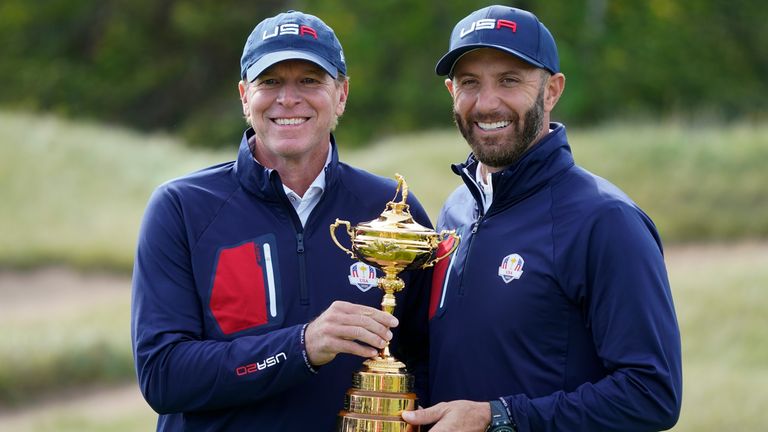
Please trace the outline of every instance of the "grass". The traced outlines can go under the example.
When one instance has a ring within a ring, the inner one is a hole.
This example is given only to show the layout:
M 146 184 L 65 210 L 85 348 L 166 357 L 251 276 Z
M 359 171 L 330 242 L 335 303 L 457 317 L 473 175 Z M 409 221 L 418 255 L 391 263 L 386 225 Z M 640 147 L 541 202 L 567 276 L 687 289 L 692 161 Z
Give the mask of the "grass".
M 768 423 L 768 392 L 764 391 L 768 386 L 768 337 L 766 333 L 765 312 L 768 308 L 768 299 L 764 289 L 768 281 L 768 245 L 745 244 L 734 248 L 718 246 L 696 246 L 679 250 L 668 259 L 669 273 L 680 324 L 683 344 L 684 379 L 683 412 L 675 431 L 762 431 Z
M 143 432 L 155 430 L 156 422 L 156 416 L 143 411 L 130 411 L 107 418 L 98 418 L 94 419 L 92 415 L 84 412 L 74 413 L 58 410 L 52 412 L 43 412 L 39 418 L 26 421 L 19 425 L 14 425 L 16 431 L 37 432 L 47 432 L 51 431 L 64 432 L 102 432 L 106 431 L 115 432 Z
M 154 430 L 157 417 L 141 398 L 137 387 L 119 387 L 115 389 L 104 388 L 73 392 L 70 399 L 59 398 L 59 400 L 30 406 L 21 411 L 12 412 L 4 417 L 0 414 L 0 429 L 19 432 L 46 432 L 50 431 L 65 432 L 73 431 L 82 432 L 142 432 Z
M 88 124 L 66 122 L 51 117 L 0 113 L 0 226 L 6 227 L 0 231 L 0 267 L 33 267 L 43 264 L 64 264 L 84 268 L 102 268 L 126 271 L 130 269 L 138 226 L 146 201 L 155 186 L 168 179 L 196 169 L 225 156 L 184 150 L 180 143 L 169 137 L 143 135 L 124 130 Z
M 129 304 L 126 295 L 94 308 L 83 308 L 55 316 L 43 315 L 32 315 L 24 317 L 0 318 L 0 329 L 3 336 L 0 344 L 0 408 L 18 406 L 48 393 L 84 385 L 122 383 L 134 376 L 129 329 Z
M 768 125 L 755 125 L 741 124 L 724 127 L 715 125 L 687 125 L 670 123 L 662 125 L 613 125 L 574 133 L 574 155 L 584 166 L 609 179 L 625 190 L 654 220 L 664 238 L 669 241 L 731 240 L 757 237 L 768 238 L 768 190 L 766 186 L 765 166 L 768 162 Z

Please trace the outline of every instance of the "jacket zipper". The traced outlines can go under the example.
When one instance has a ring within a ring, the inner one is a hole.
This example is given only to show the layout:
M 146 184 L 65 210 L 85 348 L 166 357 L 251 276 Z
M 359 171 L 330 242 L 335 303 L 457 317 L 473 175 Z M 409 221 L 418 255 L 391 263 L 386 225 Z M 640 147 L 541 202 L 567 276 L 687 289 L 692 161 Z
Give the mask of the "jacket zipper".
M 478 218 L 473 222 L 469 237 L 463 264 L 462 267 L 461 277 L 459 283 L 458 292 L 459 296 L 463 296 L 465 291 L 464 286 L 464 278 L 469 269 L 468 265 L 471 254 L 471 250 L 474 238 L 481 223 L 485 215 L 481 193 L 478 189 L 477 185 L 470 179 L 466 171 L 462 171 L 461 176 L 465 182 L 476 201 L 478 210 Z
M 296 235 L 297 243 L 298 264 L 300 281 L 300 304 L 305 305 L 309 305 L 309 300 L 308 287 L 306 277 L 306 269 L 304 241 L 304 235 L 303 231 L 297 231 Z
M 472 225 L 468 242 L 461 275 L 458 292 L 460 296 L 464 296 L 464 279 L 465 275 L 469 270 L 469 259 L 471 255 L 471 250 L 474 238 L 477 232 L 482 216 L 480 216 Z
M 288 209 L 294 229 L 296 237 L 296 249 L 298 265 L 300 296 L 300 305 L 309 305 L 309 297 L 306 270 L 306 261 L 304 239 L 304 230 L 300 220 L 293 206 L 288 199 L 283 190 L 277 183 L 277 175 L 271 176 L 273 189 L 274 191 Z

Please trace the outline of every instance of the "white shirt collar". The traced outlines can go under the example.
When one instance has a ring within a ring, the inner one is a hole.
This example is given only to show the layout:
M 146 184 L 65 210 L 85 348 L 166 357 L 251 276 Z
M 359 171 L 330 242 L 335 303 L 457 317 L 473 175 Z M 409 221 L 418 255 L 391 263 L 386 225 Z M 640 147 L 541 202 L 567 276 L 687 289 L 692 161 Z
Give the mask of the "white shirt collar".
M 484 212 L 487 212 L 492 202 L 493 198 L 493 186 L 492 181 L 491 172 L 483 169 L 483 164 L 478 161 L 475 174 L 475 181 L 479 187 L 480 191 L 482 192 Z M 482 173 L 484 170 L 486 174 L 484 177 Z
M 290 188 L 283 184 L 284 191 L 289 200 L 296 211 L 303 226 L 305 225 L 310 213 L 318 203 L 324 191 L 326 184 L 326 178 L 325 169 L 331 161 L 332 157 L 332 146 L 329 144 L 328 154 L 323 168 L 308 188 L 303 197 L 300 196 Z

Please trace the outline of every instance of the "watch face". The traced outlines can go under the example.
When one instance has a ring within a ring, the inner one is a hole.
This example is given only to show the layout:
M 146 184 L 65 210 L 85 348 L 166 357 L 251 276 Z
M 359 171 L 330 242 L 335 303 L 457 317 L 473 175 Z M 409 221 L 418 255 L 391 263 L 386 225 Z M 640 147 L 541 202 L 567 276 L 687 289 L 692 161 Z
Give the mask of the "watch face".
M 502 426 L 497 426 L 489 428 L 487 432 L 517 432 L 511 426 L 507 425 L 500 425 Z

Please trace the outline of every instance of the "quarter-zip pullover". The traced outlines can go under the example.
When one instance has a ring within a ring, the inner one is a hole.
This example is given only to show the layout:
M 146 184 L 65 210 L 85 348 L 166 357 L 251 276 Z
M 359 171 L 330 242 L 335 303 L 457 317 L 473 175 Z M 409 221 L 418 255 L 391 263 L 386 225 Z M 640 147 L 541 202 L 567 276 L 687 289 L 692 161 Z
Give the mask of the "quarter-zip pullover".
M 474 178 L 477 162 L 473 156 L 452 168 L 466 182 L 449 197 L 438 220 L 438 229 L 456 229 L 463 239 L 452 260 L 435 267 L 430 307 L 430 387 L 432 403 L 461 399 L 484 401 L 501 398 L 520 431 L 646 431 L 666 429 L 675 424 L 681 404 L 681 352 L 680 337 L 659 236 L 651 219 L 617 187 L 575 165 L 563 125 L 552 123 L 548 136 L 528 150 L 517 163 L 492 175 L 493 200 L 486 212 Z
M 254 131 L 247 130 L 242 140 L 237 160 L 215 166 L 163 184 L 151 196 L 140 231 L 133 276 L 132 333 L 135 360 L 140 388 L 151 407 L 161 414 L 157 430 L 170 431 L 258 430 L 265 431 L 332 430 L 344 402 L 344 394 L 364 359 L 343 354 L 317 370 L 309 365 L 304 345 L 304 327 L 337 299 L 379 308 L 383 293 L 378 288 L 352 286 L 349 277 L 354 261 L 333 243 L 328 228 L 338 218 L 356 224 L 377 218 L 396 190 L 396 181 L 379 177 L 339 162 L 336 145 L 331 135 L 331 158 L 324 171 L 326 183 L 323 194 L 304 224 L 287 198 L 279 174 L 256 163 L 247 144 Z M 432 276 L 428 271 L 402 275 L 408 288 L 398 294 L 398 316 L 402 330 L 394 329 L 393 351 L 413 368 L 420 390 L 425 388 L 427 289 L 421 281 Z M 417 222 L 429 227 L 429 218 L 413 195 L 409 196 L 410 208 Z

